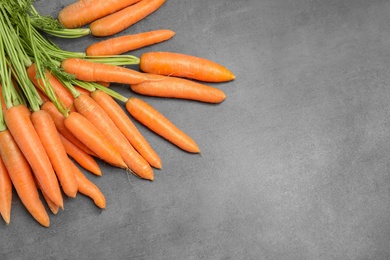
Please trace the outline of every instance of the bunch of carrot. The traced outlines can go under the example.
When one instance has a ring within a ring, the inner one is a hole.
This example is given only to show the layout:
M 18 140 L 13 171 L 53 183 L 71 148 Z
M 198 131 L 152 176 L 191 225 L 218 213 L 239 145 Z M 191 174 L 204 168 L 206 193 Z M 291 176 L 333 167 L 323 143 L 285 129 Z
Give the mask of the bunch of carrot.
M 109 36 L 123 30 L 154 12 L 163 4 L 165 0 L 80 0 L 64 8 L 59 14 L 57 24 L 53 18 L 50 26 L 40 21 L 43 19 L 28 0 L 15 0 L 0 7 L 0 75 L 2 108 L 0 112 L 0 212 L 5 222 L 10 224 L 12 193 L 13 187 L 29 212 L 42 226 L 49 227 L 50 219 L 40 194 L 53 214 L 64 208 L 63 192 L 68 198 L 74 198 L 80 193 L 90 197 L 99 208 L 106 208 L 105 197 L 99 188 L 84 174 L 84 170 L 100 177 L 102 173 L 97 160 L 101 160 L 113 166 L 130 172 L 142 179 L 154 181 L 153 169 L 162 169 L 161 159 L 131 120 L 134 119 L 183 150 L 190 153 L 199 153 L 200 149 L 195 141 L 176 126 L 166 117 L 146 102 L 136 97 L 127 98 L 109 88 L 110 83 L 120 83 L 129 85 L 131 90 L 142 95 L 169 98 L 178 98 L 218 104 L 227 98 L 224 92 L 201 82 L 224 82 L 233 80 L 235 76 L 226 68 L 207 59 L 179 53 L 165 52 L 151 52 L 142 54 L 140 58 L 124 54 L 129 51 L 168 40 L 175 35 L 172 30 L 159 30 L 105 39 L 88 47 L 85 53 L 64 51 L 43 36 L 41 31 L 60 37 L 72 38 L 86 35 L 83 26 L 89 24 L 92 34 L 96 36 Z M 127 64 L 139 64 L 140 72 L 129 68 Z M 69 15 L 77 12 L 84 15 Z

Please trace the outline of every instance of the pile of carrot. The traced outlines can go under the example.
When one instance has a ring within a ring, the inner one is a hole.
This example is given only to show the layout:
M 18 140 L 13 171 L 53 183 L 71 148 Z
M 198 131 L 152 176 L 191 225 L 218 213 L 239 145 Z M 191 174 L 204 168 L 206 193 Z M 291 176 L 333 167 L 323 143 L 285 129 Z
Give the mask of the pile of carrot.
M 223 102 L 226 98 L 225 92 L 206 83 L 227 82 L 235 79 L 234 74 L 223 66 L 207 59 L 186 54 L 169 52 L 144 52 L 139 58 L 126 54 L 133 50 L 170 40 L 175 34 L 172 30 L 162 29 L 122 36 L 115 35 L 155 12 L 164 4 L 165 0 L 80 0 L 64 8 L 58 15 L 58 19 L 49 19 L 53 26 L 48 26 L 47 18 L 39 15 L 29 0 L 15 0 L 0 6 L 0 77 L 1 89 L 0 98 L 2 106 L 0 110 L 0 212 L 6 224 L 10 223 L 13 188 L 33 218 L 44 227 L 50 227 L 50 217 L 46 208 L 54 215 L 66 206 L 64 198 L 75 198 L 80 193 L 91 198 L 100 209 L 106 208 L 106 201 L 102 191 L 89 179 L 88 174 L 103 176 L 99 161 L 103 161 L 120 170 L 131 173 L 143 180 L 154 181 L 154 169 L 162 169 L 162 161 L 152 146 L 137 128 L 133 121 L 137 121 L 184 151 L 196 154 L 201 152 L 197 142 L 165 116 L 145 101 L 135 96 L 126 97 L 109 88 L 110 84 L 119 83 L 128 87 L 132 92 L 145 96 L 185 99 L 216 104 Z M 75 38 L 88 35 L 102 37 L 113 36 L 90 45 L 83 53 L 62 50 L 52 42 L 47 40 L 42 32 L 61 37 Z M 140 71 L 129 68 L 127 64 L 139 64 Z

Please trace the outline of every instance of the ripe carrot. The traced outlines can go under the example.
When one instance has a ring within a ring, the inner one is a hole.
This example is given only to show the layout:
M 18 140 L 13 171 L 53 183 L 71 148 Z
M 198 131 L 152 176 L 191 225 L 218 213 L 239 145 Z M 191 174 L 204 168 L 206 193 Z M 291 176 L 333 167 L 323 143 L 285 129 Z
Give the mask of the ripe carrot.
M 74 3 L 67 6 L 60 11 L 58 15 L 58 19 L 63 26 L 67 28 L 77 28 L 87 24 L 100 18 L 108 15 L 122 9 L 141 0 L 79 0 Z
M 114 166 L 126 169 L 128 168 L 122 158 L 120 154 L 106 138 L 102 134 L 92 123 L 78 112 L 71 112 L 64 122 L 69 131 L 72 133 L 89 148 L 101 159 L 106 162 Z
M 150 73 L 149 77 L 155 80 L 146 81 L 142 83 L 138 84 L 134 84 L 129 87 L 134 91 L 139 94 L 151 96 L 170 98 L 174 98 L 187 99 L 211 103 L 219 103 L 223 101 L 226 97 L 225 93 L 221 90 L 217 88 L 209 86 L 193 81 L 182 78 L 170 77 L 151 74 Z
M 106 206 L 106 200 L 103 194 L 99 188 L 85 176 L 79 168 L 72 162 L 71 163 L 72 167 L 78 182 L 78 191 L 83 194 L 91 198 L 94 202 L 99 208 L 104 209 Z
M 135 34 L 120 36 L 108 39 L 92 44 L 86 48 L 86 54 L 89 56 L 93 56 L 116 55 L 121 54 L 144 47 L 165 41 L 166 41 L 173 37 L 175 33 L 171 30 L 161 29 L 163 30 L 156 30 Z
M 46 203 L 50 210 L 53 214 L 57 214 L 59 210 L 59 206 L 57 205 L 52 201 L 50 199 L 42 189 L 39 184 L 38 182 L 37 185 L 38 188 L 41 192 L 43 197 L 46 202 Z
M 66 153 L 71 157 L 81 166 L 85 169 L 98 176 L 101 176 L 102 174 L 101 170 L 99 166 L 92 156 L 91 156 L 83 150 L 81 149 L 66 138 L 60 134 L 60 137 L 65 149 Z
M 141 0 L 141 1 L 133 5 L 127 7 L 119 11 L 99 19 L 91 23 L 90 26 L 91 33 L 95 36 L 108 36 L 113 35 L 120 32 L 143 19 L 161 7 L 165 0 Z
M 151 130 L 158 134 L 182 149 L 188 152 L 195 153 L 199 153 L 200 151 L 198 146 L 194 140 L 177 127 L 163 115 L 149 104 L 135 97 L 130 97 L 126 103 L 126 108 L 132 116 Z
M 112 120 L 102 108 L 89 96 L 84 95 L 80 95 L 75 99 L 74 103 L 76 110 L 90 121 L 107 139 L 115 148 L 120 154 L 128 167 L 138 176 L 145 179 L 152 180 L 154 178 L 152 169 L 148 162 L 137 152 L 117 127 Z
M 77 181 L 75 176 L 70 165 L 67 154 L 61 140 L 58 132 L 52 119 L 48 113 L 43 110 L 39 110 L 39 111 L 32 113 L 31 120 L 38 135 L 47 154 L 57 176 L 63 191 L 68 196 L 75 199 L 77 192 Z
M 129 117 L 116 101 L 110 96 L 102 90 L 97 90 L 92 92 L 91 96 L 107 114 L 130 143 L 150 165 L 160 170 L 162 166 L 161 160 L 157 153 L 153 149 L 148 142 L 136 127 Z
M 8 224 L 10 223 L 11 213 L 12 194 L 13 190 L 13 186 L 7 170 L 2 159 L 0 158 L 0 214 L 1 214 L 4 221 Z
M 128 68 L 108 64 L 100 63 L 93 62 L 82 59 L 74 58 L 69 58 L 62 61 L 61 66 L 64 70 L 66 72 L 70 74 L 74 74 L 77 79 L 87 81 L 93 82 L 97 81 L 110 82 L 130 84 L 135 84 L 140 83 L 146 80 L 146 76 L 142 73 Z
M 25 105 L 21 104 L 21 105 L 14 106 L 7 109 L 4 114 L 5 121 L 8 128 L 30 165 L 33 171 L 33 172 L 44 191 L 51 200 L 62 208 L 63 208 L 63 199 L 57 178 L 47 154 L 37 133 L 28 115 L 29 111 Z
M 149 52 L 141 55 L 140 60 L 140 69 L 145 72 L 156 74 L 173 76 L 189 78 L 207 82 L 221 82 L 230 81 L 235 79 L 235 75 L 225 67 L 219 64 L 204 58 L 179 53 L 167 52 Z
M 0 154 L 6 168 L 17 193 L 23 204 L 31 215 L 43 226 L 48 227 L 50 226 L 50 220 L 45 208 L 40 198 L 30 166 L 16 143 L 9 130 L 0 131 Z

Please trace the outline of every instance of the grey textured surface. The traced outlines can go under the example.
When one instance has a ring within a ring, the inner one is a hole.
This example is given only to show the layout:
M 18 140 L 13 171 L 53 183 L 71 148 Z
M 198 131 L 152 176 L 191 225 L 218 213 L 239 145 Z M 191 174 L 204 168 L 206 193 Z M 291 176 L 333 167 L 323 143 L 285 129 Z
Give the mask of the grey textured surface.
M 218 106 L 186 101 L 144 98 L 195 139 L 202 150 L 202 156 L 185 153 L 139 126 L 163 160 L 163 170 L 157 171 L 155 182 L 147 182 L 102 164 L 103 176 L 99 178 L 88 175 L 103 191 L 107 199 L 107 209 L 101 211 L 87 198 L 80 195 L 75 200 L 65 199 L 65 210 L 51 217 L 51 227 L 46 229 L 38 225 L 25 210 L 16 195 L 13 200 L 11 226 L 0 224 L 0 259 L 298 259 L 390 259 L 390 120 L 390 70 L 390 0 L 196 0 L 168 0 L 159 11 L 120 34 L 164 28 L 172 29 L 177 33 L 171 41 L 132 52 L 137 56 L 146 51 L 158 50 L 180 52 L 205 57 L 225 65 L 235 73 L 237 78 L 234 82 L 214 85 L 224 90 L 229 98 Z M 61 8 L 72 1 L 37 0 L 36 6 L 43 13 L 56 16 Z M 97 38 L 85 37 L 78 40 L 55 40 L 61 47 L 80 52 Z M 133 95 L 127 86 L 114 86 L 116 90 L 127 96 Z

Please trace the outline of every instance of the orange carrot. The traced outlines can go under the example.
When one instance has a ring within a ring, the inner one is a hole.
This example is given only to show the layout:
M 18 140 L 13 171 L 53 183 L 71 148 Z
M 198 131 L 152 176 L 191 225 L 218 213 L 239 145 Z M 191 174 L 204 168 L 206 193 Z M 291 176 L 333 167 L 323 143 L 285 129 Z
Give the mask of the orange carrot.
M 119 11 L 99 19 L 91 23 L 90 26 L 91 33 L 95 36 L 108 36 L 113 35 L 120 32 L 143 19 L 161 7 L 165 0 L 141 0 L 141 1 L 133 5 L 127 7 Z
M 64 122 L 68 130 L 72 133 L 89 148 L 100 158 L 104 161 L 114 166 L 126 169 L 128 168 L 122 158 L 120 154 L 114 147 L 102 134 L 92 123 L 78 112 L 71 112 Z
M 58 19 L 63 26 L 67 28 L 78 28 L 91 22 L 115 12 L 133 4 L 141 0 L 79 0 L 74 3 L 67 6 L 60 11 L 58 15 Z
M 10 223 L 11 213 L 12 194 L 13 188 L 12 183 L 7 170 L 2 159 L 0 158 L 0 214 L 1 214 L 4 221 L 8 224 Z
M 46 203 L 50 210 L 53 214 L 57 214 L 59 210 L 59 206 L 57 205 L 52 201 L 51 200 L 45 193 L 41 188 L 38 182 L 37 185 L 38 188 L 41 192 L 43 197 L 46 202 Z
M 78 184 L 78 191 L 83 194 L 91 198 L 94 202 L 99 208 L 104 209 L 106 206 L 106 200 L 103 194 L 99 188 L 85 176 L 79 168 L 72 162 L 71 162 Z
M 77 192 L 77 181 L 75 176 L 70 165 L 67 154 L 61 140 L 58 132 L 52 119 L 48 113 L 44 110 L 40 110 L 33 113 L 31 117 L 31 120 L 38 135 L 54 169 L 64 193 L 70 197 L 75 199 Z
M 144 47 L 165 41 L 166 41 L 173 37 L 175 33 L 171 30 L 156 30 L 135 34 L 120 36 L 108 39 L 95 43 L 91 45 L 86 48 L 86 54 L 90 56 L 94 56 L 115 55 L 121 54 Z
M 28 115 L 28 108 L 24 105 L 18 105 L 9 108 L 5 111 L 4 116 L 6 124 L 13 137 L 32 168 L 33 172 L 44 191 L 51 200 L 62 208 L 63 208 L 63 199 L 57 178 L 47 154 L 37 133 Z
M 146 76 L 142 73 L 128 68 L 107 64 L 102 63 L 98 63 L 76 58 L 69 58 L 62 61 L 61 66 L 65 71 L 70 74 L 74 74 L 77 79 L 87 81 L 93 82 L 97 81 L 110 82 L 130 84 L 137 84 L 142 82 L 146 80 Z
M 144 72 L 155 74 L 165 75 L 189 78 L 207 82 L 222 82 L 234 80 L 235 78 L 233 73 L 223 66 L 219 64 L 204 58 L 179 53 L 167 52 L 149 52 L 141 55 L 140 60 L 140 69 Z
M 145 179 L 152 180 L 154 178 L 152 169 L 148 162 L 137 152 L 117 127 L 112 120 L 100 106 L 89 96 L 81 95 L 75 98 L 74 104 L 77 111 L 88 119 L 107 139 L 115 148 L 121 155 L 127 166 L 138 176 Z
M 134 84 L 129 87 L 134 91 L 139 94 L 150 96 L 162 97 L 169 98 L 174 98 L 187 99 L 211 103 L 219 103 L 223 101 L 226 97 L 225 93 L 221 90 L 217 88 L 209 86 L 193 81 L 182 78 L 170 77 L 151 74 L 150 73 L 149 77 L 155 80 L 146 81 L 142 83 L 138 84 Z
M 71 157 L 81 166 L 85 169 L 98 176 L 101 176 L 102 174 L 101 170 L 99 166 L 92 156 L 91 156 L 83 150 L 81 149 L 66 138 L 60 134 L 60 137 L 65 149 L 67 154 Z
M 130 143 L 149 163 L 152 166 L 159 169 L 162 167 L 161 159 L 160 158 L 134 124 L 117 102 L 110 96 L 102 90 L 97 90 L 92 92 L 91 96 L 104 110 L 112 120 L 118 128 L 127 139 Z
M 195 141 L 177 127 L 163 115 L 149 104 L 135 97 L 130 97 L 126 103 L 126 108 L 131 115 L 140 122 L 153 131 L 187 152 L 196 153 L 200 152 L 199 148 Z
M 45 208 L 40 198 L 33 175 L 31 171 L 30 166 L 14 140 L 14 139 L 8 129 L 0 132 L 0 154 L 6 168 L 17 193 L 23 204 L 31 215 L 43 226 L 48 227 L 50 226 L 50 220 Z

